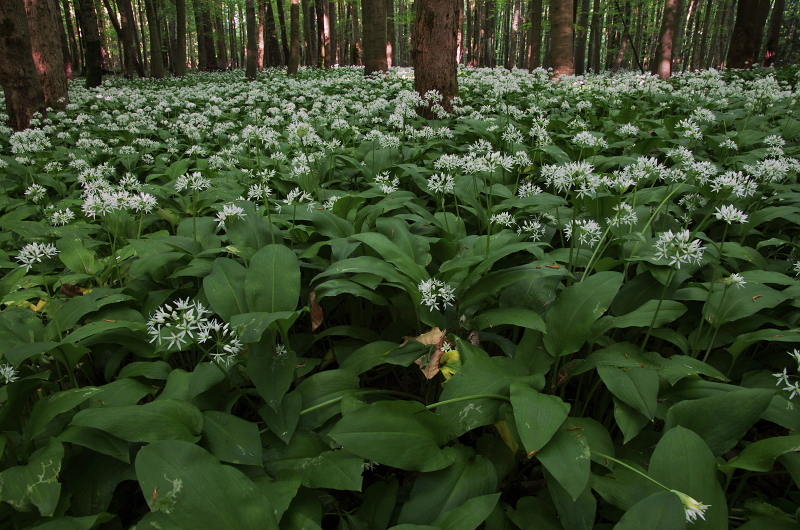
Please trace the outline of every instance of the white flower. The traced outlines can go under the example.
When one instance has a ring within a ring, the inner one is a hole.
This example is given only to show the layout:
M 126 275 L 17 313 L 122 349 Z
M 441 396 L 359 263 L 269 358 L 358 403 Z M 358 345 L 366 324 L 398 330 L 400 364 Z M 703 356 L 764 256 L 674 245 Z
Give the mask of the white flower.
M 600 241 L 602 229 L 596 221 L 590 219 L 588 220 L 576 220 L 574 221 L 564 229 L 567 239 L 571 239 L 575 235 L 581 245 L 588 244 L 589 246 L 593 246 Z
M 520 186 L 517 192 L 518 197 L 523 198 L 528 197 L 542 193 L 541 188 L 531 182 L 523 182 Z
M 743 223 L 747 221 L 748 215 L 741 211 L 731 205 L 725 205 L 716 209 L 714 215 L 718 220 L 722 220 L 729 224 L 736 222 Z
M 32 202 L 37 203 L 46 195 L 46 189 L 42 186 L 38 184 L 33 184 L 25 191 L 24 195 L 29 198 Z
M 787 391 L 791 391 L 790 395 L 788 399 L 790 400 L 797 395 L 800 394 L 800 382 L 796 381 L 792 382 L 787 380 L 785 383 L 787 386 L 782 390 Z
M 20 250 L 16 259 L 24 266 L 26 267 L 26 271 L 29 270 L 34 262 L 41 262 L 45 258 L 54 258 L 60 251 L 52 244 L 30 243 Z
M 670 490 L 678 496 L 684 508 L 687 522 L 695 522 L 698 517 L 705 520 L 705 511 L 711 506 L 702 503 L 683 493 L 676 490 Z
M 700 240 L 696 239 L 690 242 L 689 239 L 691 235 L 688 229 L 673 234 L 670 230 L 661 234 L 655 245 L 656 251 L 655 257 L 658 259 L 664 259 L 668 260 L 670 265 L 674 265 L 679 269 L 682 263 L 689 263 L 694 262 L 699 265 L 705 247 L 700 246 Z
M 216 215 L 218 222 L 218 227 L 223 228 L 225 227 L 225 221 L 230 218 L 236 218 L 241 219 L 245 217 L 245 213 L 243 209 L 239 206 L 232 203 L 224 204 L 222 211 L 218 212 Z
M 737 273 L 732 273 L 728 278 L 724 279 L 726 286 L 734 285 L 739 288 L 743 288 L 746 283 L 747 283 L 741 275 Z
M 495 224 L 499 224 L 503 226 L 508 227 L 515 226 L 516 223 L 512 215 L 508 212 L 502 212 L 494 215 L 490 219 L 490 223 Z
M 392 178 L 388 173 L 384 172 L 379 174 L 375 176 L 374 183 L 381 189 L 384 194 L 388 194 L 393 192 L 397 190 L 399 186 L 399 178 L 397 177 Z
M 189 175 L 180 175 L 175 181 L 175 187 L 178 192 L 182 191 L 185 189 L 190 189 L 194 191 L 200 191 L 210 187 L 210 179 L 203 176 L 198 172 L 195 172 Z
M 428 180 L 428 187 L 432 192 L 445 194 L 448 193 L 452 194 L 454 192 L 455 182 L 454 178 L 450 175 L 440 174 L 433 174 Z
M 453 305 L 454 299 L 454 288 L 437 279 L 430 279 L 422 282 L 417 286 L 422 296 L 422 303 L 426 305 L 431 310 L 439 310 L 440 302 L 444 308 Z
M 782 372 L 773 373 L 772 375 L 778 379 L 776 382 L 776 386 L 784 385 L 788 385 L 789 383 L 787 368 L 784 368 Z
M 18 373 L 11 364 L 3 363 L 0 367 L 0 375 L 4 380 L 5 384 L 16 381 L 18 378 Z
M 789 353 L 789 355 L 798 363 L 799 370 L 800 368 L 800 352 L 796 349 Z

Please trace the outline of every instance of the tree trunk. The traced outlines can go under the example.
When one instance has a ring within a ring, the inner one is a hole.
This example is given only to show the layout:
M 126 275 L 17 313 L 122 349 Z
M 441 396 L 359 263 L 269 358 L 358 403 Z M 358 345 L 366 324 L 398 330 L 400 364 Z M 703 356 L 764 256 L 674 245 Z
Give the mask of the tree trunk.
M 302 0 L 304 8 L 304 23 L 306 59 L 306 65 L 316 65 L 318 54 L 318 41 L 315 4 L 313 0 Z
M 117 0 L 121 22 L 121 27 L 123 38 L 123 45 L 126 61 L 125 60 L 126 77 L 132 78 L 136 72 L 140 77 L 144 77 L 144 72 L 142 67 L 137 58 L 136 30 L 132 6 L 130 0 Z
M 662 23 L 660 31 L 659 41 L 653 63 L 652 73 L 656 74 L 662 79 L 667 79 L 671 76 L 672 66 L 672 58 L 675 30 L 677 22 L 677 16 L 678 0 L 665 0 L 664 9 L 662 17 Z
M 384 0 L 362 0 L 363 36 L 363 60 L 365 68 L 365 76 L 377 72 L 384 73 L 388 72 L 388 59 L 386 55 L 386 13 Z
M 759 0 L 739 0 L 737 5 L 736 18 L 726 61 L 727 68 L 746 68 L 753 65 L 756 61 L 755 57 L 756 42 L 760 41 L 764 25 L 758 26 Z
M 176 40 L 174 66 L 174 74 L 179 77 L 185 76 L 186 72 L 186 7 L 185 0 L 175 0 L 176 8 Z
M 673 60 L 672 71 L 680 71 L 683 69 L 681 63 L 683 43 L 685 33 L 688 22 L 696 3 L 696 0 L 690 0 L 688 17 L 686 14 L 686 0 L 678 0 L 678 5 L 676 17 L 676 25 L 672 52 Z
M 348 5 L 348 10 L 350 11 L 352 23 L 352 44 L 351 48 L 352 52 L 352 56 L 351 61 L 354 66 L 362 66 L 362 50 L 359 21 L 358 16 L 358 10 L 352 0 Z
M 214 35 L 213 26 L 211 22 L 210 6 L 206 6 L 202 12 L 203 34 L 205 40 L 206 60 L 206 70 L 214 71 L 219 69 L 214 39 Z
M 290 49 L 287 75 L 296 75 L 298 72 L 300 60 L 300 0 L 291 0 L 290 7 Z
M 284 62 L 284 65 L 288 66 L 289 60 L 290 50 L 288 33 L 286 27 L 285 20 L 284 5 L 283 0 L 276 0 L 277 8 L 278 21 L 280 29 L 281 35 L 282 54 Z
M 257 67 L 258 71 L 262 71 L 263 69 L 269 62 L 268 50 L 266 48 L 266 0 L 259 0 L 258 6 L 257 41 Z
M 461 0 L 416 0 L 416 8 L 411 56 L 415 72 L 415 90 L 422 96 L 435 89 L 441 96 L 440 105 L 448 112 L 452 110 L 451 100 L 458 92 L 456 55 L 458 26 L 460 18 Z M 425 107 L 423 113 L 428 118 L 434 117 L 430 107 Z
M 56 22 L 58 25 L 58 32 L 66 80 L 69 81 L 73 79 L 75 68 L 73 61 L 73 56 L 67 34 L 62 23 L 63 19 L 61 11 L 61 6 L 59 0 L 56 0 L 52 2 L 56 15 Z
M 575 75 L 583 75 L 585 72 L 586 52 L 588 31 L 589 18 L 590 0 L 581 0 L 579 13 L 577 19 L 577 26 L 575 34 Z
M 53 108 L 65 109 L 68 102 L 67 82 L 59 31 L 60 22 L 57 17 L 56 9 L 53 0 L 23 0 L 27 17 L 29 42 L 33 61 L 38 74 L 46 105 Z
M 247 36 L 246 65 L 246 70 L 245 75 L 247 80 L 255 80 L 257 72 L 257 51 L 258 43 L 256 17 L 254 0 L 246 0 L 245 5 L 245 9 Z
M 331 67 L 339 63 L 337 30 L 337 3 L 333 0 L 328 0 L 329 27 L 330 49 L 330 67 Z
M 70 54 L 72 59 L 73 73 L 82 70 L 82 56 L 81 49 L 78 44 L 70 10 L 70 6 L 67 0 L 63 0 L 62 6 L 70 47 Z
M 85 50 L 84 62 L 86 73 L 86 87 L 91 88 L 96 87 L 101 85 L 103 72 L 102 63 L 102 47 L 98 25 L 97 17 L 92 0 L 76 0 L 76 15 L 83 38 Z
M 510 27 L 509 38 L 510 42 L 505 67 L 510 70 L 516 66 L 518 36 L 518 32 L 521 21 L 521 7 L 520 0 L 514 0 L 512 18 Z
M 762 63 L 763 67 L 770 67 L 775 65 L 776 57 L 778 50 L 778 43 L 785 4 L 784 0 L 775 0 L 775 2 L 770 20 L 765 46 L 765 50 Z
M 228 69 L 229 65 L 228 57 L 226 47 L 226 42 L 225 27 L 222 21 L 221 15 L 217 13 L 214 19 L 216 28 L 218 57 L 218 67 L 224 69 Z M 218 5 L 219 10 L 222 11 L 222 6 Z
M 323 68 L 329 68 L 332 66 L 331 57 L 330 22 L 328 4 L 328 0 L 316 0 L 317 28 L 319 52 L 319 66 Z
M 22 0 L 3 0 L 0 4 L 0 62 L 0 83 L 5 94 L 6 113 L 9 117 L 8 125 L 15 131 L 26 129 L 35 113 L 44 111 L 45 107 L 44 94 L 39 76 L 32 55 L 31 43 L 25 9 Z
M 386 31 L 387 35 L 386 44 L 386 48 L 387 66 L 390 67 L 394 64 L 394 51 L 396 47 L 395 40 L 395 27 L 394 4 L 394 0 L 386 0 L 385 5 L 387 20 L 387 27 Z
M 542 15 L 542 0 L 530 0 L 528 8 L 528 22 L 529 24 L 528 37 L 527 70 L 531 71 L 541 65 L 541 37 Z
M 556 78 L 561 75 L 574 75 L 573 42 L 573 0 L 553 0 L 550 7 L 551 31 L 551 51 L 550 55 L 553 71 L 552 76 Z
M 266 64 L 273 67 L 277 67 L 285 64 L 282 54 L 281 46 L 278 38 L 272 1 L 267 0 L 266 21 L 266 32 L 267 48 L 269 52 L 270 61 Z M 282 0 L 278 0 L 279 4 Z
M 197 46 L 198 70 L 205 70 L 208 61 L 207 56 L 205 33 L 205 28 L 201 11 L 201 8 L 198 0 L 194 0 L 193 4 L 196 32 Z
M 145 6 L 148 25 L 150 29 L 151 57 L 151 66 L 150 73 L 153 78 L 164 78 L 164 68 L 162 50 L 161 32 L 153 0 L 145 0 Z
M 593 4 L 593 8 L 590 26 L 589 49 L 589 69 L 595 73 L 599 72 L 601 69 L 600 59 L 601 55 L 601 40 L 602 36 L 600 4 L 600 0 L 594 0 Z
M 495 66 L 495 61 L 494 38 L 496 18 L 495 14 L 496 6 L 494 0 L 485 0 L 485 17 L 483 21 L 484 25 L 483 54 L 482 64 L 487 67 L 492 68 Z

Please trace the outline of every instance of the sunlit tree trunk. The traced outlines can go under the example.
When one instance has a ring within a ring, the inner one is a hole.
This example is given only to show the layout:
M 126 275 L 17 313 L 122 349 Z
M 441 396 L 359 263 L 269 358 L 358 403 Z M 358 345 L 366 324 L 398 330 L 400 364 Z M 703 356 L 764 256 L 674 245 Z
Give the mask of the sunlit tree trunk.
M 563 75 L 574 75 L 573 38 L 573 0 L 553 0 L 550 7 L 551 31 L 551 49 L 550 56 L 554 78 Z
M 361 0 L 362 6 L 363 30 L 363 60 L 365 68 L 365 76 L 377 72 L 388 72 L 388 59 L 386 53 L 386 9 L 385 0 Z
M 652 73 L 657 75 L 662 79 L 667 79 L 671 76 L 672 70 L 672 58 L 675 30 L 677 22 L 677 16 L 678 0 L 665 0 L 664 9 L 662 17 L 662 23 L 659 36 L 659 41 L 652 67 Z
M 33 61 L 40 79 L 46 105 L 53 108 L 64 109 L 68 103 L 67 80 L 59 29 L 60 23 L 53 0 L 23 0 L 27 16 L 29 38 Z
M 351 52 L 352 50 L 351 63 L 355 66 L 362 66 L 362 50 L 358 12 L 359 11 L 356 7 L 354 2 L 350 2 L 348 5 L 348 10 L 350 11 L 352 23 L 352 39 Z
M 67 0 L 63 0 L 63 4 L 60 4 L 66 26 L 66 30 L 70 47 L 70 53 L 72 61 L 73 72 L 79 72 L 82 67 L 82 54 L 76 36 L 69 4 Z
M 257 12 L 258 12 L 257 33 L 257 67 L 258 71 L 262 71 L 269 61 L 268 52 L 266 48 L 266 0 L 259 0 Z
M 415 70 L 415 89 L 422 97 L 430 90 L 436 90 L 442 97 L 440 104 L 445 110 L 450 111 L 452 107 L 451 99 L 458 94 L 456 51 L 458 27 L 460 18 L 461 0 L 416 0 L 416 9 L 414 25 L 414 38 L 411 51 L 412 63 Z M 429 109 L 427 117 L 431 117 Z

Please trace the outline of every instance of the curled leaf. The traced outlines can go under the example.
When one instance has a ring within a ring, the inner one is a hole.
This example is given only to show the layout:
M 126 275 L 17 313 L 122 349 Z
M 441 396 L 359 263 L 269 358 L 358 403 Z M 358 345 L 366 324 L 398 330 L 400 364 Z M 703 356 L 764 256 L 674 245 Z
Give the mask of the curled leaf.
M 323 310 L 321 306 L 316 300 L 316 293 L 313 291 L 309 293 L 309 300 L 311 320 L 311 328 L 313 332 L 321 325 L 324 319 L 324 315 Z

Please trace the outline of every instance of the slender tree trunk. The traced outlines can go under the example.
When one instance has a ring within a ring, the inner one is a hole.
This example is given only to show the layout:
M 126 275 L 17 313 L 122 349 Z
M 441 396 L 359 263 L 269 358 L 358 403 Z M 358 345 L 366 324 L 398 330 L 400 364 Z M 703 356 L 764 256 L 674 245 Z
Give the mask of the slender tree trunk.
M 44 96 L 45 104 L 50 107 L 60 109 L 65 109 L 68 102 L 67 80 L 62 48 L 59 33 L 60 21 L 57 17 L 56 7 L 53 0 L 23 0 L 27 17 L 29 42 L 33 60 Z
M 66 25 L 67 33 L 70 45 L 70 49 L 73 67 L 73 72 L 81 71 L 82 67 L 82 57 L 81 48 L 78 44 L 70 10 L 70 5 L 67 0 L 63 0 L 62 6 Z
M 162 50 L 161 33 L 154 3 L 154 0 L 145 0 L 145 6 L 148 23 L 150 29 L 151 67 L 150 72 L 152 78 L 164 78 L 164 68 Z
M 258 43 L 257 32 L 256 15 L 255 11 L 254 0 L 246 0 L 245 4 L 246 16 L 247 38 L 246 65 L 246 70 L 245 75 L 247 80 L 255 80 L 257 73 L 257 49 Z
M 202 16 L 200 3 L 196 0 L 193 1 L 195 25 L 196 30 L 198 70 L 205 70 L 208 63 L 206 46 L 205 29 Z
M 520 0 L 514 0 L 513 7 L 512 18 L 510 22 L 509 41 L 509 46 L 505 65 L 506 69 L 512 70 L 516 65 L 518 37 L 518 32 L 521 21 L 521 13 Z
M 363 60 L 365 68 L 365 75 L 369 75 L 377 72 L 384 73 L 388 72 L 388 59 L 386 55 L 386 8 L 385 0 L 361 0 L 362 4 L 363 32 Z
M 770 0 L 760 0 L 758 8 L 758 17 L 756 23 L 756 27 L 760 29 L 754 40 L 754 44 L 753 55 L 757 62 L 760 62 L 762 56 L 762 42 L 765 31 L 763 30 L 767 29 L 767 22 L 770 10 L 771 2 Z
M 485 0 L 485 16 L 484 21 L 485 29 L 484 33 L 485 37 L 483 43 L 483 56 L 484 54 L 483 64 L 487 67 L 494 68 L 495 64 L 495 50 L 494 41 L 496 18 L 496 3 L 492 0 Z
M 83 62 L 86 72 L 86 88 L 92 88 L 101 85 L 103 72 L 102 63 L 102 45 L 98 25 L 97 17 L 92 0 L 76 0 L 76 14 L 85 46 L 85 57 Z
M 573 42 L 573 0 L 552 0 L 550 9 L 551 29 L 551 51 L 550 56 L 553 69 L 553 77 L 556 78 L 561 75 L 574 75 Z
M 214 38 L 213 26 L 211 22 L 210 6 L 206 6 L 202 13 L 202 21 L 204 28 L 203 34 L 205 42 L 206 56 L 207 61 L 206 66 L 206 70 L 218 70 L 218 64 Z
M 61 11 L 61 6 L 59 0 L 52 1 L 56 14 L 56 22 L 58 25 L 58 32 L 66 80 L 69 81 L 74 78 L 75 65 L 73 61 L 73 56 L 67 34 L 63 25 L 63 19 Z
M 123 46 L 126 59 L 125 63 L 126 71 L 126 77 L 132 78 L 136 72 L 140 77 L 144 77 L 144 72 L 142 67 L 137 58 L 136 31 L 135 23 L 132 6 L 130 0 L 117 0 L 121 22 L 121 27 L 123 38 Z
M 270 62 L 266 63 L 270 66 L 277 67 L 285 64 L 282 54 L 281 46 L 278 38 L 275 20 L 275 14 L 273 9 L 272 2 L 268 0 L 267 2 L 266 19 L 266 30 L 267 48 L 269 51 Z
M 283 0 L 276 0 L 278 20 L 281 36 L 282 54 L 284 62 L 284 65 L 288 66 L 290 52 L 289 39 L 285 21 L 284 4 Z
M 541 65 L 541 37 L 542 15 L 542 0 L 529 0 L 528 11 L 528 21 L 529 25 L 528 36 L 527 68 L 530 72 Z
M 28 24 L 26 20 L 26 12 L 22 0 L 3 0 L 0 4 L 0 71 L 0 83 L 5 94 L 6 112 L 9 118 L 8 125 L 15 131 L 25 130 L 36 112 L 44 112 L 46 106 L 40 78 L 33 60 Z
M 672 55 L 677 19 L 678 0 L 665 0 L 658 46 L 656 50 L 656 56 L 653 62 L 653 68 L 652 73 L 656 74 L 662 79 L 667 79 L 671 76 L 672 68 Z
M 759 0 L 739 0 L 737 5 L 736 18 L 726 61 L 728 68 L 746 68 L 753 65 L 756 60 L 754 51 L 763 31 L 763 25 L 758 25 Z
M 174 71 L 176 76 L 181 77 L 185 76 L 186 72 L 186 0 L 175 0 L 176 8 L 176 43 L 175 50 Z
M 314 0 L 302 0 L 305 14 L 304 20 L 304 24 L 306 59 L 306 65 L 316 65 L 318 54 L 318 41 L 315 4 L 314 6 Z
M 599 72 L 601 68 L 600 60 L 601 54 L 601 37 L 602 39 L 600 4 L 600 0 L 594 0 L 591 19 L 589 45 L 589 69 L 595 73 Z
M 765 46 L 765 52 L 763 56 L 762 65 L 765 67 L 770 67 L 775 65 L 779 39 L 785 3 L 784 0 L 775 0 L 767 34 Z
M 329 68 L 339 63 L 338 53 L 337 24 L 337 7 L 336 2 L 332 0 L 328 0 L 329 30 L 330 49 L 329 60 Z
M 590 0 L 580 0 L 580 7 L 577 19 L 577 26 L 575 34 L 575 75 L 583 75 L 585 71 L 586 54 L 590 4 Z
M 266 0 L 259 0 L 258 7 L 258 22 L 257 55 L 257 67 L 258 71 L 262 71 L 265 66 L 269 63 L 268 51 L 265 44 L 266 36 Z
M 456 51 L 458 27 L 462 0 L 416 0 L 416 8 L 411 56 L 415 71 L 415 90 L 422 96 L 433 90 L 437 91 L 442 97 L 440 104 L 448 113 L 452 108 L 451 100 L 458 94 Z M 433 117 L 430 107 L 426 107 L 424 113 L 429 118 Z
M 290 7 L 290 49 L 287 75 L 295 75 L 298 73 L 300 60 L 300 0 L 291 0 Z
M 385 0 L 385 7 L 387 19 L 386 24 L 386 32 L 387 36 L 386 43 L 386 48 L 387 66 L 390 67 L 394 64 L 394 50 L 396 49 L 395 34 L 395 25 L 394 0 Z
M 222 21 L 221 15 L 218 13 L 214 18 L 216 28 L 218 59 L 218 66 L 223 69 L 227 69 L 229 65 L 228 57 L 226 47 L 226 42 L 225 27 Z M 223 6 L 218 5 L 219 12 L 221 12 Z
M 362 66 L 362 50 L 359 21 L 358 16 L 358 9 L 356 8 L 355 3 L 351 1 L 348 4 L 348 10 L 350 10 L 352 23 L 352 44 L 351 48 L 352 52 L 352 57 L 351 61 L 354 66 Z
M 672 52 L 673 60 L 672 71 L 679 71 L 683 70 L 681 62 L 684 36 L 690 18 L 697 0 L 691 0 L 688 9 L 688 16 L 686 13 L 687 9 L 686 0 L 678 0 L 677 16 L 676 17 L 677 21 L 676 26 Z

